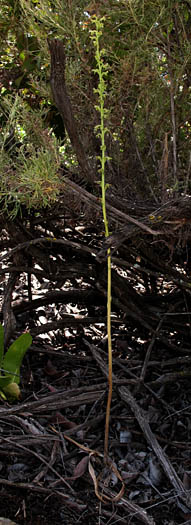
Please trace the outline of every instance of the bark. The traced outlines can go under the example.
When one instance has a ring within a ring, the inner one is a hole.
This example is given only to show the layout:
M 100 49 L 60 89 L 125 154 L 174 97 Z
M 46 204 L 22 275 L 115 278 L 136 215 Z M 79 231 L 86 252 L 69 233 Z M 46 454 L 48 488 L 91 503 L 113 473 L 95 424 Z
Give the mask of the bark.
M 49 47 L 51 56 L 51 72 L 50 81 L 52 93 L 54 100 L 56 106 L 59 112 L 62 117 L 67 131 L 76 155 L 80 166 L 84 174 L 89 182 L 93 181 L 91 171 L 88 167 L 88 161 L 82 144 L 80 140 L 79 135 L 77 130 L 78 126 L 73 114 L 72 108 L 69 97 L 67 91 L 65 81 L 65 54 L 64 45 L 62 41 L 56 40 L 48 40 Z

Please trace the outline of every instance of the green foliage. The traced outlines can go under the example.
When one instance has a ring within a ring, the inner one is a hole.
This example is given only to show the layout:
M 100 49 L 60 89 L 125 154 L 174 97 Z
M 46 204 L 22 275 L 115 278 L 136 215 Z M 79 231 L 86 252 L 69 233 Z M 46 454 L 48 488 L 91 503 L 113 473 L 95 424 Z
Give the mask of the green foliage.
M 56 162 L 56 156 L 51 150 L 41 149 L 37 152 L 33 149 L 29 158 L 26 158 L 23 154 L 23 160 L 22 158 L 17 167 L 17 181 L 15 181 L 15 195 L 19 195 L 19 199 L 28 209 L 33 208 L 37 208 L 35 209 L 46 207 L 53 203 L 56 199 L 58 195 L 60 187 L 60 179 L 58 175 L 58 171 L 59 163 Z M 14 189 L 14 183 L 11 188 Z
M 3 392 L 9 399 L 19 398 L 20 394 L 19 384 L 20 380 L 20 368 L 25 354 L 32 342 L 32 338 L 29 333 L 25 333 L 20 336 L 17 340 L 13 342 L 7 351 L 4 356 L 4 328 L 0 323 L 0 367 L 4 374 L 5 375 L 0 375 L 0 386 L 2 396 Z
M 95 131 L 99 121 L 99 109 L 95 107 L 96 99 L 95 87 L 98 73 L 94 46 L 91 32 L 94 28 L 94 13 L 105 18 L 100 37 L 102 58 L 107 70 L 103 71 L 103 80 L 107 79 L 107 95 L 104 100 L 104 109 L 109 131 L 105 138 L 107 156 L 112 157 L 111 163 L 114 173 L 118 173 L 125 187 L 130 185 L 135 194 L 142 197 L 151 190 L 160 195 L 162 180 L 164 175 L 166 188 L 173 186 L 173 149 L 176 141 L 177 178 L 178 188 L 182 191 L 189 166 L 190 136 L 191 123 L 190 117 L 191 92 L 190 87 L 191 65 L 191 41 L 190 37 L 191 11 L 188 2 L 151 0 L 147 1 L 105 0 L 93 1 L 88 4 L 83 0 L 72 2 L 65 0 L 37 0 L 22 0 L 12 1 L 2 0 L 0 10 L 1 45 L 2 51 L 0 65 L 0 82 L 3 75 L 9 79 L 2 83 L 1 98 L 4 107 L 9 101 L 10 107 L 8 112 L 11 116 L 11 105 L 14 109 L 15 93 L 19 93 L 21 113 L 14 122 L 18 123 L 23 112 L 25 124 L 20 127 L 27 128 L 26 122 L 33 118 L 33 111 L 39 113 L 39 124 L 42 118 L 42 107 L 48 114 L 48 106 L 51 102 L 49 87 L 50 72 L 49 68 L 50 60 L 47 43 L 47 36 L 61 39 L 64 43 L 66 58 L 66 82 L 82 141 L 90 159 L 94 159 L 97 154 Z M 27 160 L 30 174 L 36 161 L 39 167 L 43 157 L 33 150 L 31 163 Z M 164 174 L 164 157 L 166 133 L 168 137 L 168 168 Z M 0 106 L 0 127 L 3 136 L 8 131 Z M 42 184 L 41 200 L 43 205 L 49 204 L 50 191 L 48 197 L 45 183 L 45 194 L 43 198 L 44 185 Z M 17 208 L 23 186 L 22 183 L 16 197 Z M 68 150 L 68 165 L 71 165 L 69 156 L 74 155 L 71 146 Z M 31 195 L 30 176 L 29 181 L 29 192 L 26 199 L 27 204 Z M 35 138 L 28 133 L 28 144 Z M 39 194 L 35 187 L 33 195 Z M 43 148 L 42 144 L 37 144 L 37 148 Z M 34 206 L 37 201 L 36 196 L 33 201 Z M 10 164 L 5 173 L 11 170 Z M 55 164 L 59 166 L 58 156 Z M 30 110 L 27 117 L 26 107 Z M 55 184 L 59 194 L 59 185 Z M 56 144 L 57 152 L 60 144 Z M 53 199 L 57 198 L 53 191 Z
M 12 106 L 10 95 L 4 102 L 4 112 L 7 116 L 7 129 L 2 136 L 0 163 L 0 181 L 1 213 L 6 212 L 13 218 L 19 211 L 22 204 L 29 210 L 32 208 L 36 210 L 49 206 L 56 201 L 60 191 L 61 183 L 61 179 L 59 171 L 63 156 L 59 151 L 59 143 L 54 136 L 43 124 L 44 110 L 34 111 L 24 103 L 22 98 L 17 96 Z M 13 146 L 9 140 L 10 129 L 14 129 Z M 8 142 L 9 149 L 7 153 L 4 148 L 6 141 Z

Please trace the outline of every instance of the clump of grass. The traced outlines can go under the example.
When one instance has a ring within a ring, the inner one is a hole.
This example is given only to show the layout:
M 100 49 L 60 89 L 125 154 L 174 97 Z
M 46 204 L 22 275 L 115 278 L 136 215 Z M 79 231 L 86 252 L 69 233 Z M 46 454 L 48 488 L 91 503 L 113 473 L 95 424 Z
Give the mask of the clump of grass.
M 24 204 L 28 209 L 33 208 L 42 208 L 50 205 L 57 199 L 60 189 L 60 177 L 58 173 L 59 166 L 59 162 L 55 155 L 49 150 L 45 150 L 42 148 L 36 152 L 34 151 L 32 155 L 29 158 L 23 157 L 23 163 L 21 162 L 17 169 L 17 181 L 14 189 L 14 181 L 13 184 L 12 189 L 19 198 L 21 204 Z
M 17 96 L 17 106 L 14 102 L 14 112 L 10 104 L 10 113 L 4 133 L 1 138 L 0 175 L 0 189 L 1 213 L 5 212 L 13 219 L 24 205 L 29 211 L 32 209 L 39 210 L 45 207 L 52 205 L 57 199 L 62 187 L 60 173 L 60 165 L 63 160 L 61 152 L 59 150 L 60 144 L 52 133 L 44 127 L 43 120 L 43 116 L 30 108 Z M 13 146 L 5 152 L 5 144 L 9 131 L 9 124 L 11 129 L 14 129 L 14 135 Z

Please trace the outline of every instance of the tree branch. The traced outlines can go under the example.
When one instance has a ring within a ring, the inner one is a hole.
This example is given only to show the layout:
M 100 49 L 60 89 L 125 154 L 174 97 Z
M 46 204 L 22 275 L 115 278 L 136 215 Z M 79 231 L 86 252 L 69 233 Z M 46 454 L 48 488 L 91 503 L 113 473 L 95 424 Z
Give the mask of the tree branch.
M 57 39 L 52 40 L 48 40 L 48 42 L 51 58 L 51 72 L 50 81 L 53 98 L 59 112 L 62 117 L 72 145 L 76 154 L 78 162 L 82 170 L 88 181 L 92 182 L 92 176 L 91 171 L 88 167 L 88 162 L 84 150 L 83 146 L 79 138 L 77 130 L 77 123 L 74 117 L 70 101 L 67 91 L 65 81 L 65 54 L 63 42 Z

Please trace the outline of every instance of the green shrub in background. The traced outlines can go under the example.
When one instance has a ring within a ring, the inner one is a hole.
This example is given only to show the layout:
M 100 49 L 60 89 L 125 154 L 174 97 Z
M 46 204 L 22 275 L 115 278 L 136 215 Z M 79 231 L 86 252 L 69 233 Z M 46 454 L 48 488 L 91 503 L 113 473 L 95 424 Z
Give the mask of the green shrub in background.
M 20 368 L 25 354 L 27 350 L 30 346 L 32 342 L 32 338 L 29 333 L 25 333 L 18 337 L 16 341 L 14 341 L 8 349 L 4 355 L 4 329 L 2 325 L 0 325 L 0 368 L 4 375 L 0 375 L 0 386 L 1 396 L 5 398 L 12 399 L 18 399 L 20 395 L 20 390 L 19 386 L 20 380 Z

